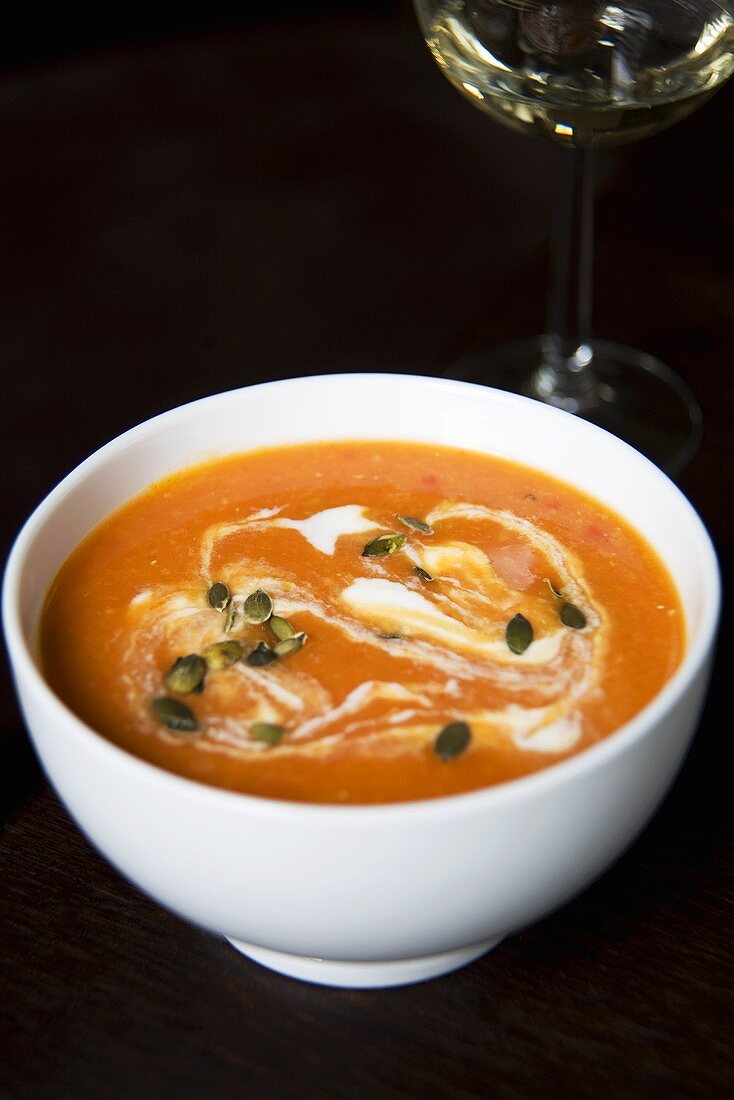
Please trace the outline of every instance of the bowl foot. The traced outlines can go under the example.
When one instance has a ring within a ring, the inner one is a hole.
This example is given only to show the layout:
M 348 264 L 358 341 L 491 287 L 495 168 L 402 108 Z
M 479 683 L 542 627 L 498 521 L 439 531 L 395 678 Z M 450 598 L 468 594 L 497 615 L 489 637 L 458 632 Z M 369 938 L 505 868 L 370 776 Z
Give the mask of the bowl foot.
M 288 954 L 263 948 L 230 938 L 229 942 L 238 950 L 259 964 L 291 977 L 322 985 L 351 988 L 382 988 L 414 983 L 443 975 L 472 962 L 495 947 L 504 937 L 497 937 L 469 947 L 438 954 L 405 959 L 371 962 L 351 962 Z

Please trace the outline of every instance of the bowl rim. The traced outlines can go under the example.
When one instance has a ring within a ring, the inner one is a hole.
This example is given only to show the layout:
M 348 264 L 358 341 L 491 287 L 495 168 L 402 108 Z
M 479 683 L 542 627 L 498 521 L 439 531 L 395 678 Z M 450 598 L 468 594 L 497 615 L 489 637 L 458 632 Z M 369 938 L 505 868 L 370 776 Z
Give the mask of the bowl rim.
M 72 491 L 102 463 L 156 432 L 159 427 L 206 405 L 250 391 L 292 385 L 324 385 L 349 379 L 350 384 L 380 380 L 452 390 L 470 390 L 490 394 L 492 400 L 510 407 L 540 406 L 535 414 L 561 417 L 565 424 L 571 414 L 520 395 L 464 381 L 398 372 L 337 372 L 272 380 L 217 392 L 162 411 L 115 436 L 70 470 L 38 503 L 19 530 L 6 561 L 2 590 L 2 617 L 6 644 L 16 680 L 23 680 L 49 710 L 57 712 L 66 736 L 94 751 L 112 767 L 129 771 L 152 786 L 161 785 L 173 794 L 247 814 L 361 824 L 471 814 L 491 805 L 535 795 L 602 767 L 648 733 L 681 700 L 713 650 L 721 608 L 721 576 L 716 552 L 702 519 L 680 489 L 658 467 L 624 441 L 592 423 L 572 417 L 582 430 L 606 437 L 610 445 L 630 452 L 687 514 L 693 536 L 698 540 L 704 587 L 700 628 L 689 641 L 681 664 L 657 694 L 627 722 L 591 746 L 531 773 L 491 786 L 445 796 L 380 803 L 322 803 L 275 798 L 220 788 L 170 771 L 148 761 L 107 739 L 75 714 L 51 689 L 33 656 L 20 620 L 20 582 L 26 557 L 42 525 Z M 573 485 L 572 478 L 558 477 Z M 28 731 L 35 748 L 35 735 Z

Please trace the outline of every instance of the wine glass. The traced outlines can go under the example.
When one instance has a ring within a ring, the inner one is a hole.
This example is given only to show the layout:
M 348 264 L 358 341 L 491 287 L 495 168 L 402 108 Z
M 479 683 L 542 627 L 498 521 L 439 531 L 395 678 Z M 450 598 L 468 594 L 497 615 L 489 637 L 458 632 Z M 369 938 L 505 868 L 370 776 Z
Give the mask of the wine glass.
M 549 139 L 560 146 L 560 193 L 551 240 L 551 262 L 546 333 L 496 349 L 466 353 L 445 372 L 450 375 L 524 393 L 587 418 L 626 439 L 671 474 L 678 473 L 694 454 L 701 437 L 701 410 L 687 386 L 667 366 L 644 352 L 591 337 L 592 212 L 592 151 L 650 136 L 686 117 L 708 99 L 734 70 L 734 3 L 721 0 L 557 0 L 413 0 L 427 44 L 444 75 L 470 102 L 513 130 Z

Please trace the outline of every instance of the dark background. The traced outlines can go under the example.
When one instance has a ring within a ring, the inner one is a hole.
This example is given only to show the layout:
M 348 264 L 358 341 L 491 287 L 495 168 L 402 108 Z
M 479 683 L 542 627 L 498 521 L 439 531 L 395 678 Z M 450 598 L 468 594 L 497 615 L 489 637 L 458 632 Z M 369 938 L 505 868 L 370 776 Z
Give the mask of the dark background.
M 462 100 L 437 73 L 407 3 L 291 5 L 254 19 L 211 8 L 187 19 L 133 11 L 109 16 L 24 13 L 0 49 L 0 369 L 2 373 L 2 553 L 34 505 L 85 455 L 132 424 L 189 399 L 269 378 L 364 368 L 440 374 L 455 351 L 484 338 L 489 345 L 542 329 L 545 309 L 546 245 L 555 190 L 555 150 L 504 130 Z M 28 745 L 7 674 L 2 681 L 0 724 L 6 785 L 0 839 L 0 1096 L 337 1096 L 722 1096 L 731 1092 L 731 781 L 720 757 L 732 723 L 716 720 L 727 676 L 722 647 L 709 705 L 682 777 L 650 828 L 613 870 L 559 913 L 509 941 L 474 966 L 434 982 L 387 992 L 333 991 L 289 981 L 246 962 L 225 945 L 165 913 L 120 879 L 82 839 L 47 787 Z M 730 152 L 734 87 L 727 87 L 690 119 L 658 137 L 597 158 L 595 324 L 598 335 L 640 347 L 668 362 L 696 392 L 704 411 L 704 445 L 678 480 L 713 532 L 728 589 L 732 560 L 732 335 L 734 331 L 734 197 Z

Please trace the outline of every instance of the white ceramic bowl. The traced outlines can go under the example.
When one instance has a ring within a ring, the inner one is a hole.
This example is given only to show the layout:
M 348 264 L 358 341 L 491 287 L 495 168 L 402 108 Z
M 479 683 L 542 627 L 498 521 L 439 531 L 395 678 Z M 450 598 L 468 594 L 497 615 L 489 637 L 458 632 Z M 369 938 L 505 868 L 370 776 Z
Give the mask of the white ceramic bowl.
M 528 399 L 459 382 L 398 375 L 326 375 L 264 384 L 211 397 L 165 413 L 115 439 L 81 464 L 44 500 L 22 529 L 7 564 L 3 596 L 4 627 L 17 688 L 29 730 L 48 777 L 82 830 L 123 874 L 165 906 L 219 935 L 259 962 L 292 976 L 332 985 L 383 986 L 415 981 L 449 971 L 487 951 L 503 938 L 555 909 L 601 874 L 638 835 L 669 789 L 694 733 L 707 685 L 720 601 L 718 569 L 712 545 L 698 517 L 679 490 L 653 465 L 621 441 L 580 419 Z M 633 523 L 659 552 L 680 588 L 690 636 L 684 663 L 662 692 L 628 724 L 593 748 L 533 775 L 486 790 L 435 800 L 379 806 L 331 806 L 290 803 L 222 791 L 168 773 L 112 745 L 74 716 L 46 685 L 38 665 L 33 634 L 46 589 L 65 556 L 99 519 L 155 479 L 208 457 L 276 443 L 351 438 L 420 440 L 500 455 L 540 468 L 594 495 Z

